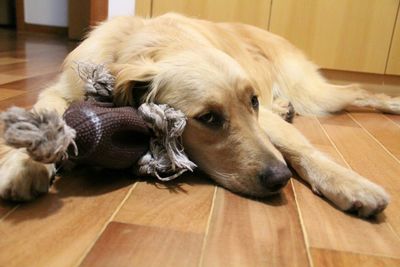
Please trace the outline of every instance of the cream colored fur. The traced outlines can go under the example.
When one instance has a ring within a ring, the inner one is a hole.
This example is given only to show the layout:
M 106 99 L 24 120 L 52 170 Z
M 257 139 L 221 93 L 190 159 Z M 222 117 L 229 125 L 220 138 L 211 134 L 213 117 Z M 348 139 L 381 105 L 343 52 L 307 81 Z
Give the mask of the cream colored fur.
M 157 18 L 147 20 L 133 17 L 119 17 L 103 24 L 90 33 L 89 37 L 66 58 L 62 74 L 55 85 L 44 90 L 34 108 L 38 110 L 55 109 L 61 114 L 71 102 L 83 98 L 82 83 L 73 68 L 75 61 L 90 61 L 96 63 L 106 63 L 117 79 L 115 98 L 118 105 L 134 105 L 135 82 L 141 81 L 150 82 L 150 90 L 145 97 L 149 101 L 168 104 L 183 111 L 189 119 L 184 135 L 185 148 L 192 159 L 217 182 L 233 191 L 256 196 L 264 196 L 268 194 L 260 184 L 259 173 L 270 163 L 286 159 L 312 187 L 314 191 L 322 194 L 343 210 L 356 209 L 362 217 L 380 212 L 387 206 L 389 197 L 383 189 L 357 174 L 336 164 L 318 151 L 291 125 L 272 112 L 282 113 L 282 109 L 272 103 L 291 103 L 299 115 L 323 115 L 338 111 L 351 104 L 363 106 L 370 105 L 378 109 L 400 114 L 400 99 L 372 95 L 354 86 L 337 86 L 327 83 L 318 73 L 317 67 L 305 58 L 303 54 L 284 39 L 261 29 L 243 24 L 214 23 L 190 18 L 175 14 L 168 14 Z M 27 201 L 43 190 L 43 184 L 51 175 L 52 167 L 31 161 L 22 150 L 11 149 L 3 144 L 0 148 L 0 197 Z M 220 114 L 224 119 L 223 126 L 213 129 L 199 122 L 199 117 L 211 111 Z M 258 111 L 251 106 L 252 96 L 258 96 L 261 105 Z

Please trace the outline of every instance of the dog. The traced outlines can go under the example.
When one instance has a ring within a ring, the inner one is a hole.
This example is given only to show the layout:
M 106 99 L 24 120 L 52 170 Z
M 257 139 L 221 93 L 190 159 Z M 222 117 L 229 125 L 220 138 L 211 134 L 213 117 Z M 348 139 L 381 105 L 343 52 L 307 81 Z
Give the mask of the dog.
M 67 56 L 63 65 L 63 71 L 56 83 L 43 91 L 33 109 L 37 112 L 50 109 L 55 110 L 61 115 L 71 102 L 84 99 L 83 84 L 73 66 L 78 61 L 105 63 L 116 79 L 114 94 L 115 104 L 119 106 L 131 105 L 136 106 L 146 101 L 167 104 L 184 112 L 189 120 L 183 136 L 185 151 L 196 164 L 217 183 L 234 192 L 255 197 L 265 197 L 279 192 L 288 182 L 292 174 L 286 163 L 290 164 L 315 192 L 327 198 L 343 211 L 356 210 L 359 216 L 366 217 L 379 213 L 388 205 L 389 197 L 384 189 L 356 173 L 337 164 L 314 148 L 290 122 L 294 115 L 327 115 L 341 110 L 348 106 L 370 106 L 382 111 L 400 114 L 400 98 L 371 94 L 354 85 L 342 86 L 329 84 L 318 72 L 318 68 L 297 49 L 283 38 L 253 26 L 236 23 L 215 23 L 170 13 L 150 20 L 137 17 L 119 17 L 103 23 L 94 29 L 82 43 Z M 49 180 L 54 171 L 54 165 L 32 160 L 24 149 L 16 149 L 5 145 L 4 140 L 0 142 L 0 196 L 5 199 L 18 200 L 30 200 L 39 194 L 48 191 Z

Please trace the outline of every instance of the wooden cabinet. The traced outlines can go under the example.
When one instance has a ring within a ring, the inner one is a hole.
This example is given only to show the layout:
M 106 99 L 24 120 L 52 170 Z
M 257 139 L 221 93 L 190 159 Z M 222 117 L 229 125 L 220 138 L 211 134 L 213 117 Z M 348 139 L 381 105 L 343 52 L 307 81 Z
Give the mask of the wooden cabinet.
M 395 33 L 393 37 L 400 0 L 252 0 L 248 1 L 238 0 L 136 0 L 136 14 L 148 16 L 156 16 L 169 12 L 177 12 L 196 17 L 217 21 L 233 21 L 251 24 L 271 31 L 284 37 L 305 52 L 308 57 L 323 68 L 341 70 L 375 73 L 382 74 L 386 73 L 400 75 L 400 23 L 398 18 Z
M 386 72 L 386 74 L 400 75 L 400 16 L 398 13 L 397 20 L 395 30 L 392 40 L 389 57 L 388 58 L 388 62 Z
M 314 61 L 321 66 L 326 68 L 377 73 L 384 73 L 399 2 L 398 0 L 298 0 L 279 0 L 273 2 L 271 15 L 270 30 L 284 37 L 301 49 Z
M 268 25 L 271 1 L 272 0 L 253 0 L 249 1 L 239 0 L 197 0 L 193 1 L 183 0 L 153 0 L 152 5 L 152 16 L 156 16 L 168 12 L 172 11 L 181 13 L 200 18 L 216 21 L 232 21 L 241 22 L 254 25 L 268 30 Z

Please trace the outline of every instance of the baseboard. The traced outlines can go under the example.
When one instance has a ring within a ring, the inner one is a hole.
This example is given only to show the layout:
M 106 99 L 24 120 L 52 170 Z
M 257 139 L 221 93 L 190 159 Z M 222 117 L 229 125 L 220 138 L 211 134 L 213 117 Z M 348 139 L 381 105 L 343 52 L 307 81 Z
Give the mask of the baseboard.
M 67 36 L 68 34 L 68 27 L 51 26 L 45 25 L 41 25 L 25 23 L 24 24 L 21 30 L 27 32 L 34 32 L 50 34 Z
M 374 92 L 379 93 L 383 93 L 394 96 L 400 96 L 400 76 L 392 75 L 375 74 L 356 72 L 344 71 L 323 69 L 321 71 L 322 75 L 326 77 L 330 81 L 334 83 L 340 84 L 344 84 L 355 83 L 359 84 L 365 89 Z

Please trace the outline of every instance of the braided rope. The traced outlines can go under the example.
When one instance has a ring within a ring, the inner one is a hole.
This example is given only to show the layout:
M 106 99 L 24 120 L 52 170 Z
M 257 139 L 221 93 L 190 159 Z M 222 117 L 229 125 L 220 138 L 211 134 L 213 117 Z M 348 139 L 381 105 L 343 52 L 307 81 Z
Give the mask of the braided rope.
M 197 165 L 189 160 L 184 151 L 182 140 L 182 134 L 186 125 L 186 116 L 180 111 L 172 108 L 165 104 L 159 105 L 152 103 L 144 103 L 139 108 L 139 113 L 145 121 L 148 127 L 153 130 L 155 136 L 150 139 L 149 151 L 138 161 L 139 169 L 139 173 L 143 175 L 151 175 L 156 177 L 162 181 L 168 181 L 178 177 L 188 170 L 192 171 Z M 109 71 L 104 64 L 97 64 L 89 62 L 76 62 L 76 70 L 79 76 L 85 83 L 84 88 L 87 96 L 93 97 L 98 100 L 102 98 L 108 100 L 112 99 L 112 93 L 115 83 L 115 78 Z M 159 173 L 171 175 L 162 178 Z

